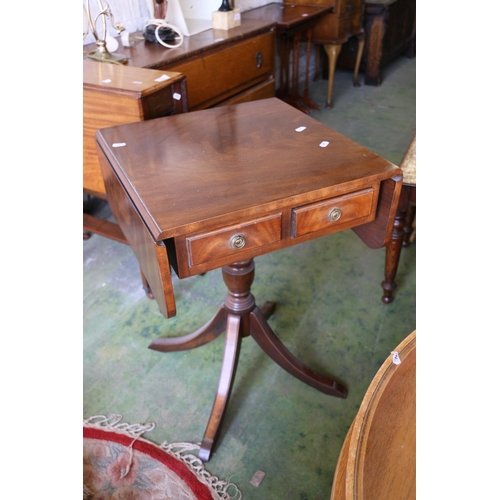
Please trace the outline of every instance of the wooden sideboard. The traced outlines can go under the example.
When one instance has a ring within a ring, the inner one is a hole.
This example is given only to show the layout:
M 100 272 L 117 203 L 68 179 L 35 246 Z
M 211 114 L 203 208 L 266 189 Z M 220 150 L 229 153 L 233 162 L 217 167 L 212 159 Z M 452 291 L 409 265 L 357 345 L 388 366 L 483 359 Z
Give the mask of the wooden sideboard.
M 338 58 L 344 44 L 351 39 L 357 40 L 357 61 L 354 69 L 353 84 L 358 87 L 358 75 L 364 44 L 363 16 L 364 0 L 297 0 L 297 4 L 329 5 L 333 6 L 333 11 L 323 15 L 313 27 L 312 42 L 316 44 L 316 78 L 320 76 L 320 46 L 322 45 L 328 57 L 328 85 L 326 107 L 331 109 L 334 75 Z
M 227 30 L 218 30 L 210 29 L 185 38 L 181 47 L 168 49 L 159 44 L 140 40 L 130 47 L 123 47 L 120 42 L 118 51 L 128 57 L 128 66 L 132 66 L 167 71 L 179 72 L 186 76 L 188 103 L 188 110 L 190 111 L 272 97 L 275 95 L 275 58 L 276 53 L 275 24 L 271 21 L 245 19 L 244 12 L 240 26 Z

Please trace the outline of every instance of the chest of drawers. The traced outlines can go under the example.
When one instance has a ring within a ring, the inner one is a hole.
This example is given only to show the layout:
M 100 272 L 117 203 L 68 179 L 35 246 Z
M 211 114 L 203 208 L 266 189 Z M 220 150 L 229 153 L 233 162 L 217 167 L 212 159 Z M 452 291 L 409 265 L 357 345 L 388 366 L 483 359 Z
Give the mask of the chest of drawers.
M 229 47 L 222 50 L 208 52 L 201 57 L 194 57 L 186 61 L 170 64 L 167 69 L 179 72 L 185 75 L 187 79 L 188 105 L 190 110 L 202 109 L 216 105 L 227 104 L 229 99 L 232 104 L 252 99 L 258 93 L 271 98 L 274 94 L 274 77 L 275 41 L 273 33 L 265 33 L 233 44 Z

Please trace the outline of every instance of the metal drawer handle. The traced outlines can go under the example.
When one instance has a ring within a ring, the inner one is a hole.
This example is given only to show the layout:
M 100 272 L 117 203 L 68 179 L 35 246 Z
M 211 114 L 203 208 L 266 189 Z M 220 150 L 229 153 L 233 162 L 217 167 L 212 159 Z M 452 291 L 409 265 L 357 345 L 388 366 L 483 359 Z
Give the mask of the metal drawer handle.
M 255 58 L 257 62 L 257 68 L 261 68 L 262 67 L 262 63 L 263 57 L 261 52 L 259 51 L 258 51 L 255 56 Z
M 328 216 L 328 220 L 331 222 L 334 222 L 340 219 L 342 212 L 340 208 L 334 208 L 329 212 Z
M 234 249 L 240 249 L 244 247 L 246 243 L 245 237 L 241 234 L 237 234 L 237 235 L 232 236 L 229 241 L 229 246 Z

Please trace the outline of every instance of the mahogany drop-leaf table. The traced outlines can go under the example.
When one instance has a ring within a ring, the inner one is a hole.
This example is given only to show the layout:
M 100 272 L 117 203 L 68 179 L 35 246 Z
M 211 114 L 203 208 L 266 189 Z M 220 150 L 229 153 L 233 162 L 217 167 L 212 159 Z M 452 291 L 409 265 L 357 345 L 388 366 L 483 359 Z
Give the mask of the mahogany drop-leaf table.
M 168 318 L 176 314 L 171 268 L 180 279 L 220 268 L 228 291 L 223 304 L 207 324 L 195 332 L 178 338 L 157 338 L 149 347 L 164 352 L 195 348 L 211 341 L 225 331 L 226 341 L 217 393 L 199 453 L 201 460 L 208 461 L 215 446 L 234 380 L 242 337 L 251 336 L 274 361 L 295 377 L 326 394 L 344 398 L 348 392 L 342 384 L 318 373 L 302 363 L 284 346 L 268 324 L 267 317 L 275 310 L 272 301 L 259 308 L 251 292 L 256 257 L 332 233 L 352 228 L 370 248 L 380 248 L 388 242 L 401 189 L 402 171 L 393 164 L 276 98 L 192 112 L 98 130 L 96 137 L 101 167 L 111 209 L 136 256 L 164 316 Z

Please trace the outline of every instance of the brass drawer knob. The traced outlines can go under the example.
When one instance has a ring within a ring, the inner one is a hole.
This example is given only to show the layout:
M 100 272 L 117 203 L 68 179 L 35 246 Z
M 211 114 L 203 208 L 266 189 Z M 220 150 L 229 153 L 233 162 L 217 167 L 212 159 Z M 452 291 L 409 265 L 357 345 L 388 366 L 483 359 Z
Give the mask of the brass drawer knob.
M 245 237 L 241 234 L 237 234 L 237 235 L 232 236 L 229 241 L 229 246 L 234 249 L 240 249 L 244 247 L 246 243 Z
M 328 216 L 328 220 L 331 222 L 334 222 L 340 219 L 342 212 L 340 208 L 334 208 L 329 212 Z

